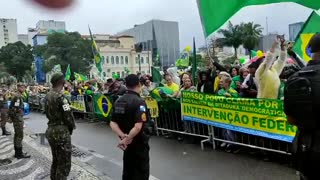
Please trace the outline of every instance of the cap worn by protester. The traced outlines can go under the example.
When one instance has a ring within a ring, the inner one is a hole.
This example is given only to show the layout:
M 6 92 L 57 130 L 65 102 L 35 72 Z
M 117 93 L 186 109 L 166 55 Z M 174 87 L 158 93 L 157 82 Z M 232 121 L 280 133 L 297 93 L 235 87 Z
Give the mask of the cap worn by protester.
M 316 34 L 311 38 L 311 40 L 309 42 L 310 51 L 311 53 L 320 52 L 320 33 Z
M 64 75 L 61 73 L 54 73 L 56 74 L 52 75 L 51 80 L 52 81 L 50 81 L 52 85 L 56 85 L 58 82 L 63 81 L 64 81 Z

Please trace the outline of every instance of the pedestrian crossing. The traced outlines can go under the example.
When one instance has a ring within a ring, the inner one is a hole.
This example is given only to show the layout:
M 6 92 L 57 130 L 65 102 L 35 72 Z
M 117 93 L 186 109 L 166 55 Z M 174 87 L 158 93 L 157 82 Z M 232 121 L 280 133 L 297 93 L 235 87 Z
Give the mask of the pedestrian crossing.
M 48 174 L 49 172 L 42 167 L 40 163 L 39 165 L 36 160 L 32 158 L 26 159 L 18 159 L 14 158 L 14 149 L 12 136 L 0 136 L 0 158 L 1 160 L 6 159 L 10 160 L 12 162 L 8 164 L 0 164 L 0 174 L 1 180 L 37 180 L 37 177 L 44 174 Z

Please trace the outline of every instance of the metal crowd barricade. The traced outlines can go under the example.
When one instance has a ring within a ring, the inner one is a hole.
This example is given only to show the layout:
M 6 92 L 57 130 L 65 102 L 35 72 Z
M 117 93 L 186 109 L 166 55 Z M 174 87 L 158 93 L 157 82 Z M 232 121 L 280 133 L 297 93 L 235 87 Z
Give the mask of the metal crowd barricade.
M 203 138 L 200 142 L 202 151 L 204 148 L 204 143 L 207 142 L 212 144 L 212 148 L 214 149 L 223 142 L 236 145 L 243 146 L 251 148 L 283 154 L 291 155 L 290 150 L 291 152 L 292 143 L 285 142 L 281 141 L 243 133 L 232 131 L 234 136 L 234 141 L 230 141 L 225 139 L 223 133 L 224 129 L 196 122 L 188 121 L 182 121 L 181 106 L 178 108 L 166 108 L 159 103 L 159 117 L 154 118 L 155 123 L 157 132 L 157 135 L 164 135 L 167 133 L 175 133 L 187 135 L 197 137 Z

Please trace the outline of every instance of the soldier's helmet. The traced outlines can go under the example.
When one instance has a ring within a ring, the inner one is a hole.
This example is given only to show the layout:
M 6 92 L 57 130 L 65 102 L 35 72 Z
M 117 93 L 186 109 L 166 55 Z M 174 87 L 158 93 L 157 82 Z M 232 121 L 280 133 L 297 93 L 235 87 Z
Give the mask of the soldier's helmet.
M 51 80 L 52 81 L 50 81 L 53 86 L 54 86 L 58 83 L 62 81 L 64 81 L 64 75 L 61 73 L 56 73 L 52 75 Z

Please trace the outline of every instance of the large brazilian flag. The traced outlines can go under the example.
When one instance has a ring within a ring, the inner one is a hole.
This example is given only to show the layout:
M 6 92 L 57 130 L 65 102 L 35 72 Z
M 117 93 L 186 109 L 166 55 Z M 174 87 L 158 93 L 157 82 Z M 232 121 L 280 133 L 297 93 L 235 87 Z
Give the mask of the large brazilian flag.
M 296 3 L 309 8 L 316 10 L 320 9 L 320 0 L 197 0 L 200 15 L 205 35 L 207 37 L 217 30 L 222 26 L 236 13 L 241 9 L 247 6 L 263 5 L 275 3 L 280 3 L 289 2 Z M 281 16 L 281 14 L 278 15 Z
M 310 39 L 314 36 L 315 33 L 320 33 L 320 17 L 318 13 L 314 12 L 312 12 L 302 28 L 299 35 L 297 36 L 295 44 L 293 48 L 296 53 L 300 55 L 300 57 L 306 61 L 312 60 L 311 59 L 311 54 L 309 44 Z M 319 3 L 320 5 L 320 0 Z

